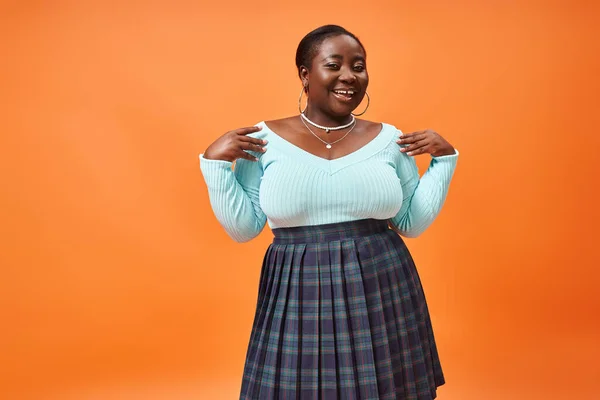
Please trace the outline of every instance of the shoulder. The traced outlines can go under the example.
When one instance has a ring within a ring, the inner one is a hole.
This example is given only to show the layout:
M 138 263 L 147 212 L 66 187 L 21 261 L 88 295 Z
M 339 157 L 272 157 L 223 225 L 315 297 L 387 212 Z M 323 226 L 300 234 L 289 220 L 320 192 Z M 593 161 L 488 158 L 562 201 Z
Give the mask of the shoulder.
M 290 116 L 282 118 L 270 120 L 265 120 L 264 122 L 268 124 L 283 125 L 291 123 L 293 121 L 298 119 L 298 115 L 294 115 L 296 116 Z
M 258 131 L 247 135 L 247 136 L 258 139 L 270 141 L 280 139 L 280 137 L 285 138 L 287 137 L 289 132 L 295 132 L 294 117 L 283 118 L 270 120 L 263 120 L 253 125 L 262 128 Z M 262 157 L 262 153 L 258 155 Z
M 368 132 L 372 132 L 391 133 L 401 135 L 401 131 L 392 124 L 383 121 L 379 122 L 369 121 L 370 120 L 357 119 L 358 124 L 357 128 L 362 126 L 362 130 Z
M 415 162 L 414 157 L 411 157 L 399 150 L 403 146 L 396 141 L 403 135 L 403 132 L 393 124 L 385 122 L 380 122 L 378 123 L 373 123 L 380 131 L 380 135 L 382 136 L 382 140 L 387 141 L 387 145 L 385 146 L 385 150 L 394 160 L 398 164 L 414 164 Z
M 378 127 L 381 127 L 382 123 L 383 122 L 376 122 L 368 120 L 356 118 L 357 123 L 362 127 L 374 129 Z
M 281 131 L 287 131 L 293 129 L 297 129 L 298 124 L 299 120 L 298 116 L 291 116 L 283 118 L 263 121 L 262 124 L 271 130 L 278 132 Z

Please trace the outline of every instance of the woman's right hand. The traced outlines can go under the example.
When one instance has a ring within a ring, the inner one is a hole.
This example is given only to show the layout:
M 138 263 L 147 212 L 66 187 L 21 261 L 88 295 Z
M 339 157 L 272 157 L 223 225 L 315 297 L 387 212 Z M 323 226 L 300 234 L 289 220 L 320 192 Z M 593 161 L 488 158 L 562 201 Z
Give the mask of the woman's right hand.
M 252 126 L 229 131 L 220 137 L 207 148 L 203 156 L 206 159 L 222 160 L 232 162 L 239 158 L 243 158 L 252 161 L 258 161 L 258 159 L 246 151 L 263 152 L 267 151 L 264 147 L 268 141 L 249 137 L 246 135 L 262 130 L 261 126 Z

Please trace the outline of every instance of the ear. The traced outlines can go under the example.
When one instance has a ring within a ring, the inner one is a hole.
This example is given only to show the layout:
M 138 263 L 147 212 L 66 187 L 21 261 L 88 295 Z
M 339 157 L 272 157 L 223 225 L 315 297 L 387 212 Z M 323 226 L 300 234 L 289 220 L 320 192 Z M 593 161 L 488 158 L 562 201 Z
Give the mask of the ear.
M 299 69 L 299 76 L 302 82 L 303 87 L 307 87 L 308 85 L 309 77 L 309 73 L 308 69 L 304 66 L 301 66 Z

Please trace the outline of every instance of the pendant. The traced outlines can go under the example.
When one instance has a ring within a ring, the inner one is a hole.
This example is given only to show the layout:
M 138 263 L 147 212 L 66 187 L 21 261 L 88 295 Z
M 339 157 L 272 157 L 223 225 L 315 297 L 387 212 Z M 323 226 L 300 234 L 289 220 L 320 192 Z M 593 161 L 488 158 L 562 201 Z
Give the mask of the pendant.
M 327 135 L 330 131 L 330 129 L 325 129 L 325 133 L 327 133 Z
M 331 144 L 327 144 L 326 147 L 327 149 L 331 149 L 332 148 Z

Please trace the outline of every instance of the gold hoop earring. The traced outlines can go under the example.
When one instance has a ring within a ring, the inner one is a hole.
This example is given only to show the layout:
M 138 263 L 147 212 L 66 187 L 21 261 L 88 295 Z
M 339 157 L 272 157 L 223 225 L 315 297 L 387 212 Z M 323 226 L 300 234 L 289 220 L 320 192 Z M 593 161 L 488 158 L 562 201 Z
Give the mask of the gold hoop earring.
M 307 87 L 307 85 L 306 85 L 304 86 L 303 86 L 299 97 L 298 104 L 298 109 L 301 114 L 303 114 L 306 109 L 308 105 L 308 95 L 307 98 L 307 103 L 303 111 L 301 108 L 301 101 L 303 93 L 306 91 Z
M 369 107 L 370 103 L 370 98 L 368 94 L 368 92 L 365 92 L 366 97 L 367 95 L 367 101 L 368 99 L 367 105 L 364 111 L 358 114 L 351 113 L 356 117 L 356 116 L 360 116 L 364 114 L 365 114 Z

